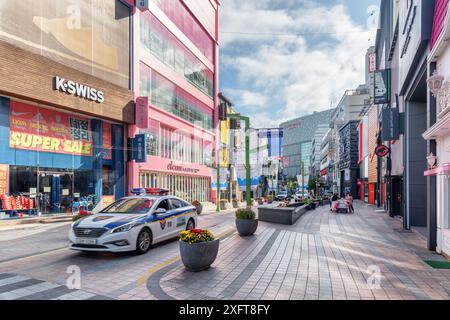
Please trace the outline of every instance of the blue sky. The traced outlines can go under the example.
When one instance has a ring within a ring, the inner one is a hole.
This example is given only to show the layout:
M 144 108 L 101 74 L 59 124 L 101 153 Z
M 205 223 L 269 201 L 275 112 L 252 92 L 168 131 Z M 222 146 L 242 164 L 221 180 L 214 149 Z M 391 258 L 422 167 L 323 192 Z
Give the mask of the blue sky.
M 222 2 L 220 22 L 220 90 L 234 102 L 236 111 L 251 116 L 253 127 L 276 127 L 280 122 L 317 111 L 324 110 L 337 103 L 346 89 L 353 89 L 364 82 L 365 52 L 374 42 L 378 16 L 379 0 L 226 0 Z

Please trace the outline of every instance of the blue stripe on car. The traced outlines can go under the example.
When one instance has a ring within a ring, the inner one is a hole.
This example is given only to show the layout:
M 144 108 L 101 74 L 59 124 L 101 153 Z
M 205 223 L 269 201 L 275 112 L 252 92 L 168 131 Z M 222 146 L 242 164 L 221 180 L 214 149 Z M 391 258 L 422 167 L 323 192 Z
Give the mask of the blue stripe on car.
M 186 214 L 184 213 L 192 212 L 191 208 L 181 211 L 172 212 L 170 211 L 163 217 L 158 217 L 157 215 L 153 215 L 136 218 L 133 217 L 121 219 L 121 220 L 110 223 L 104 226 L 105 228 L 109 229 L 113 229 L 132 222 L 137 221 L 140 223 L 149 223 L 166 219 L 179 215 Z

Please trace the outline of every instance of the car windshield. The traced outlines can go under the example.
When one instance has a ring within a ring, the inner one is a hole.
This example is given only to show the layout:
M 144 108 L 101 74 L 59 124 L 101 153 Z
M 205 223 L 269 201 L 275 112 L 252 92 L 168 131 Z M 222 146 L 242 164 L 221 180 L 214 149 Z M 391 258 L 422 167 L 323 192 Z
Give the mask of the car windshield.
M 143 214 L 148 212 L 152 207 L 154 203 L 154 200 L 145 198 L 141 199 L 135 198 L 126 198 L 117 201 L 99 212 L 102 213 L 108 213 L 131 214 Z

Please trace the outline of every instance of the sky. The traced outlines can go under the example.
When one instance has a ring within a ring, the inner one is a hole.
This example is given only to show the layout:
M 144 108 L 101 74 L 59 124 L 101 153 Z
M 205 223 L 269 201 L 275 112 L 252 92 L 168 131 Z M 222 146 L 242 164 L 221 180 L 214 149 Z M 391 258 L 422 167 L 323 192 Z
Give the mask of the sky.
M 281 122 L 318 111 L 325 110 L 337 105 L 345 90 L 354 89 L 365 82 L 365 55 L 368 48 L 374 44 L 379 14 L 379 0 L 223 0 L 220 15 L 220 37 L 219 41 L 220 91 L 232 101 L 237 112 L 251 117 L 251 127 L 256 128 L 268 128 L 277 127 Z

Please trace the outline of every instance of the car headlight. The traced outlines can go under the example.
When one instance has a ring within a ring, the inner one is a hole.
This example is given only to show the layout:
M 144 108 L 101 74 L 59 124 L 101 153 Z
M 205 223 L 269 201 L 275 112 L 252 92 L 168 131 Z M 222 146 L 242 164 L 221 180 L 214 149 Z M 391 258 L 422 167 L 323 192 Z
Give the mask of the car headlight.
M 112 233 L 125 232 L 126 232 L 132 229 L 136 224 L 134 223 L 131 223 L 124 225 L 116 228 L 111 231 Z

